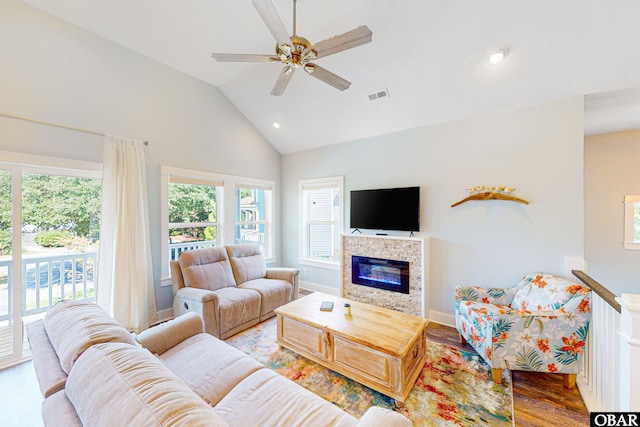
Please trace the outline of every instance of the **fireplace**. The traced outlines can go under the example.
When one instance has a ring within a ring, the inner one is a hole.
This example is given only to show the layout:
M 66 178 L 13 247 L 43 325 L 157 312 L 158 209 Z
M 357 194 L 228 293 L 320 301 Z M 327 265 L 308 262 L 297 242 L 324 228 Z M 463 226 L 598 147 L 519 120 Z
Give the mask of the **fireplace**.
M 400 293 L 409 294 L 409 262 L 375 258 L 354 255 L 352 258 L 352 283 Z

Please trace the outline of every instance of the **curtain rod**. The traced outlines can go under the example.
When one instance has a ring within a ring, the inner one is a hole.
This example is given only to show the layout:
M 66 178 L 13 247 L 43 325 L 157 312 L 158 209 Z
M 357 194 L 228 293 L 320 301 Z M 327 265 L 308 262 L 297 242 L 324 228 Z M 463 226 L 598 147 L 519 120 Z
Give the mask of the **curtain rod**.
M 32 118 L 23 116 L 0 112 L 0 116 L 22 120 L 57 127 L 77 131 L 91 134 L 101 136 L 107 135 L 103 132 L 95 131 L 87 129 L 65 125 L 47 121 Z M 149 141 L 144 141 L 144 145 L 147 146 L 149 145 Z

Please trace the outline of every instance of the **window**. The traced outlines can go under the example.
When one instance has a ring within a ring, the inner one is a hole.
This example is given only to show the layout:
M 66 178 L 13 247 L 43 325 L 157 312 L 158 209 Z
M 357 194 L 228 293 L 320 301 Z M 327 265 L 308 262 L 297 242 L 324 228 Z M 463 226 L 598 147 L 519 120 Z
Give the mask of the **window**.
M 181 252 L 206 247 L 222 246 L 226 244 L 251 243 L 259 244 L 267 263 L 275 262 L 273 258 L 275 243 L 272 238 L 273 209 L 272 196 L 275 189 L 275 182 L 173 167 L 161 166 L 161 233 L 162 239 L 161 286 L 171 286 L 170 262 L 178 258 Z
M 301 263 L 322 266 L 333 266 L 337 268 L 340 258 L 340 235 L 343 229 L 343 177 L 332 177 L 312 180 L 303 180 L 299 183 L 301 207 Z
M 216 200 L 219 185 L 213 182 L 199 182 L 175 176 L 170 176 L 168 188 L 169 220 L 168 234 L 169 242 L 170 260 L 175 260 L 183 251 L 206 247 L 217 246 L 218 226 L 218 204 Z
M 235 193 L 235 244 L 248 243 L 256 243 L 260 245 L 262 252 L 265 257 L 271 256 L 270 227 L 271 220 L 270 219 L 272 193 L 271 189 L 243 187 L 236 188 Z
M 624 202 L 625 206 L 624 235 L 624 249 L 636 250 L 640 250 L 640 195 L 627 195 Z

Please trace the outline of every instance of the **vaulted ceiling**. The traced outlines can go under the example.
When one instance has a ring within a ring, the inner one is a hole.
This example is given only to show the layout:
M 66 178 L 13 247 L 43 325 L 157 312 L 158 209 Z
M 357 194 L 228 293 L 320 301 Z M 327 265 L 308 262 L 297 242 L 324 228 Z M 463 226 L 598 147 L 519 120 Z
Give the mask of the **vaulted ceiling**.
M 499 111 L 546 103 L 574 96 L 589 95 L 586 99 L 585 130 L 590 134 L 640 127 L 640 1 L 630 0 L 299 0 L 297 7 L 297 33 L 313 43 L 366 24 L 373 32 L 373 42 L 315 61 L 319 65 L 353 82 L 343 93 L 298 71 L 282 97 L 269 95 L 283 65 L 266 63 L 216 63 L 211 57 L 212 52 L 273 54 L 276 43 L 249 0 L 23 0 L 24 2 L 114 42 L 218 87 L 270 142 L 283 154 L 410 128 L 461 119 Z M 292 0 L 272 0 L 286 27 L 292 32 Z M 487 53 L 498 46 L 508 46 L 510 52 L 501 65 L 487 64 Z M 390 95 L 371 102 L 368 95 L 386 89 Z M 272 126 L 274 120 L 282 124 L 278 130 Z

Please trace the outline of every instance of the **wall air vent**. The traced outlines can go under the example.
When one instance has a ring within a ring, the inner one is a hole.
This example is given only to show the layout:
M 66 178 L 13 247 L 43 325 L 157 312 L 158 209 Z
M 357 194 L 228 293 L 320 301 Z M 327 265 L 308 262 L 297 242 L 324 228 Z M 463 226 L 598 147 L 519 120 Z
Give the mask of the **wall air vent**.
M 368 95 L 368 97 L 370 101 L 374 101 L 383 98 L 387 98 L 390 96 L 387 87 L 383 89 L 372 93 Z

